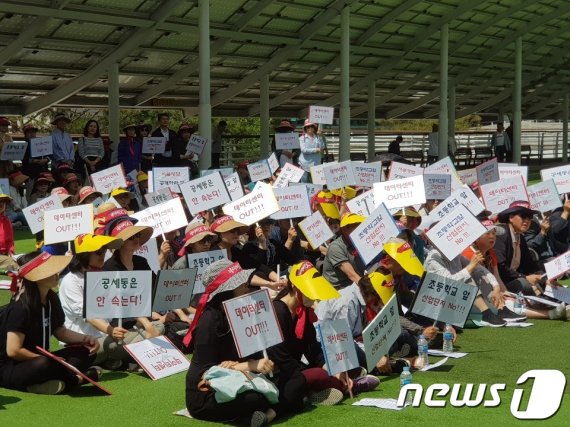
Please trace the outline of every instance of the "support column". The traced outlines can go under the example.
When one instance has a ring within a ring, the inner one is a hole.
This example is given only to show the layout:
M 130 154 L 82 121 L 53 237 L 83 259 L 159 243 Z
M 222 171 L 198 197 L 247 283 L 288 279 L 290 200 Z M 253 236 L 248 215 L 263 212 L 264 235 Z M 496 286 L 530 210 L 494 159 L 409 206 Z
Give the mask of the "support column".
M 522 37 L 518 37 L 516 40 L 515 49 L 515 72 L 514 81 L 513 104 L 513 141 L 511 141 L 512 147 L 512 162 L 515 163 L 520 164 L 521 150 L 521 136 L 522 114 Z
M 108 103 L 109 137 L 111 142 L 112 154 L 112 163 L 116 163 L 118 160 L 118 147 L 120 136 L 120 112 L 119 89 L 119 63 L 115 63 L 108 68 Z M 126 174 L 132 171 L 125 171 Z
M 376 120 L 375 113 L 376 106 L 375 97 L 375 81 L 373 80 L 369 82 L 368 95 L 368 118 L 367 122 L 368 126 L 368 147 L 367 162 L 373 162 L 375 155 L 375 129 L 376 131 L 375 118 Z
M 453 85 L 449 87 L 448 98 L 448 136 L 455 139 L 455 131 L 456 109 L 456 97 L 455 86 Z
M 569 108 L 569 96 L 568 92 L 565 92 L 563 100 L 563 161 L 564 163 L 568 162 L 568 130 Z
M 212 133 L 212 124 L 210 93 L 210 40 L 209 17 L 209 0 L 199 0 L 199 91 L 199 135 L 211 139 Z M 205 170 L 211 166 L 211 144 L 206 144 L 199 160 L 199 165 L 200 169 Z
M 449 24 L 444 24 L 441 29 L 440 40 L 440 101 L 439 122 L 438 145 L 438 158 L 441 159 L 445 158 L 448 154 L 448 61 L 449 39 Z
M 270 123 L 269 106 L 269 75 L 267 74 L 262 77 L 260 84 L 260 113 L 261 145 L 260 155 L 262 159 L 269 157 L 271 151 L 270 140 L 270 131 L 269 127 Z
M 339 116 L 340 120 L 339 127 L 339 161 L 350 160 L 350 68 L 350 6 L 345 6 L 341 13 L 341 48 L 340 52 L 341 62 L 341 85 L 340 89 L 341 99 Z

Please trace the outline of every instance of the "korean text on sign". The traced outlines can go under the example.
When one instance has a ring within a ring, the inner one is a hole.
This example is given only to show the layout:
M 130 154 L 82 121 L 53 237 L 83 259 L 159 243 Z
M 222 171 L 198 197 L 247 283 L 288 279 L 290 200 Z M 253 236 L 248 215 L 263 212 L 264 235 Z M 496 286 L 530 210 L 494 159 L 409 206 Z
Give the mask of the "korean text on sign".
M 422 204 L 426 202 L 423 175 L 388 181 L 374 184 L 374 200 L 377 207 L 380 203 L 384 203 L 388 209 L 399 208 L 418 204 Z
M 350 328 L 346 319 L 342 318 L 340 319 L 319 321 L 317 327 L 329 375 L 334 375 L 342 372 L 346 372 L 359 366 L 358 359 L 354 342 Z
M 363 331 L 362 336 L 365 349 L 367 367 L 369 371 L 375 368 L 376 364 L 383 356 L 388 354 L 389 349 L 399 336 L 401 332 L 397 298 L 394 294 L 389 301 Z
M 310 216 L 312 213 L 308 196 L 308 194 L 305 188 L 301 186 L 291 186 L 293 187 L 275 188 L 274 193 L 280 208 L 279 211 L 271 215 L 271 218 L 275 220 L 297 218 Z
M 320 212 L 316 211 L 311 216 L 304 219 L 298 224 L 301 230 L 307 239 L 312 248 L 316 249 L 330 239 L 334 237 L 333 233 Z
M 172 191 L 178 193 L 180 191 L 178 186 L 184 183 L 190 181 L 190 173 L 188 167 L 178 167 L 164 168 L 153 168 L 152 172 L 153 184 L 152 191 L 157 191 L 163 188 L 169 187 Z
M 116 188 L 126 188 L 127 184 L 124 171 L 122 164 L 119 164 L 98 172 L 91 174 L 90 177 L 92 183 L 95 189 L 103 194 L 107 194 Z
M 230 195 L 226 187 L 226 184 L 220 173 L 216 173 L 204 177 L 198 178 L 180 185 L 180 189 L 184 197 L 184 199 L 192 215 L 208 210 L 227 203 L 231 201 Z
M 153 310 L 159 312 L 185 308 L 189 307 L 193 292 L 194 285 L 196 277 L 197 268 L 186 268 L 188 269 L 165 270 L 161 270 L 158 277 L 154 299 Z
M 314 123 L 327 124 L 333 124 L 334 111 L 334 107 L 314 106 L 309 106 L 309 121 Z
M 207 267 L 215 262 L 223 259 L 227 259 L 227 254 L 225 250 L 213 250 L 211 251 L 187 255 L 188 267 L 197 269 L 193 293 L 196 294 L 200 294 L 204 292 L 205 288 L 202 282 L 202 275 L 204 271 Z
M 72 241 L 79 235 L 93 232 L 93 205 L 89 204 L 54 210 L 44 211 L 44 238 L 45 244 L 49 244 Z
M 190 366 L 190 362 L 178 348 L 173 345 L 167 337 L 160 336 L 125 345 L 125 348 L 130 354 L 145 371 L 151 379 L 158 380 L 180 372 L 186 372 Z
M 166 137 L 144 137 L 142 144 L 142 153 L 147 154 L 163 154 L 165 151 L 166 141 Z
M 64 209 L 60 198 L 56 193 L 35 203 L 23 209 L 23 212 L 32 233 L 37 233 L 43 230 L 44 226 L 44 212 L 57 209 Z
M 237 200 L 227 204 L 223 208 L 224 213 L 233 217 L 233 219 L 246 225 L 251 225 L 279 211 L 279 206 L 275 197 L 273 190 L 271 186 L 262 182 L 258 182 L 252 192 Z

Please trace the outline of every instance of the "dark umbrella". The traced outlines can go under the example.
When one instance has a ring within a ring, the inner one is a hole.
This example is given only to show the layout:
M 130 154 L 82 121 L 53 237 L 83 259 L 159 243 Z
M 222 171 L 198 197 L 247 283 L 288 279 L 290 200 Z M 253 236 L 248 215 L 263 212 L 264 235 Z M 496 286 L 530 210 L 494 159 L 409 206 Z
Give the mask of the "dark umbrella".
M 374 159 L 374 161 L 379 161 L 385 163 L 393 161 L 406 164 L 411 164 L 411 162 L 405 158 L 399 155 L 391 153 L 384 153 L 382 154 L 378 154 Z

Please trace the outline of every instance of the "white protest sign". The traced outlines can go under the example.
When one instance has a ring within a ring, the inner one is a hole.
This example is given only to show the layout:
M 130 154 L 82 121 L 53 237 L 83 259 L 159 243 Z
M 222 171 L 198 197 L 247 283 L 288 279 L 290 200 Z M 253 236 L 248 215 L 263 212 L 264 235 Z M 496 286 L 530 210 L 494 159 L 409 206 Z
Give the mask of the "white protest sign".
M 45 244 L 50 244 L 62 242 L 66 242 L 74 240 L 78 235 L 83 234 L 93 233 L 93 206 L 90 204 L 54 210 L 44 211 L 44 240 Z
M 148 170 L 147 173 L 148 179 L 147 183 L 148 187 L 147 192 L 154 192 L 153 173 L 153 171 L 152 170 Z
M 570 304 L 570 289 L 564 286 L 553 286 L 547 285 L 545 289 L 544 295 L 549 296 L 558 300 L 566 303 L 567 305 Z
M 9 179 L 7 178 L 0 178 L 0 190 L 2 193 L 3 194 L 10 194 L 10 186 Z
M 223 178 L 225 179 L 227 178 L 234 173 L 234 169 L 230 167 L 225 168 L 215 169 L 200 170 L 200 177 L 202 177 L 219 172 L 221 173 Z
M 316 106 L 309 106 L 309 116 L 308 118 L 309 122 L 323 124 L 333 124 L 334 112 L 334 107 Z
M 557 257 L 548 262 L 544 263 L 546 273 L 549 280 L 553 280 L 558 278 L 563 275 L 570 270 L 570 250 Z
M 562 205 L 554 180 L 550 179 L 549 180 L 543 181 L 527 187 L 527 191 L 529 199 L 529 203 L 531 204 L 531 209 L 540 211 L 541 213 L 551 211 L 562 206 Z
M 197 270 L 195 280 L 193 294 L 202 294 L 205 290 L 202 281 L 202 274 L 207 267 L 215 262 L 223 259 L 227 259 L 227 254 L 226 250 L 214 250 L 205 252 L 187 255 L 188 267 L 193 268 Z
M 196 268 L 189 268 L 185 269 L 176 269 L 160 270 L 157 281 L 153 304 L 153 311 L 162 312 L 185 308 L 189 307 L 192 296 L 197 270 Z
M 162 167 L 158 168 L 153 168 L 153 173 L 152 177 L 153 181 L 153 186 L 152 191 L 157 191 L 163 188 L 169 187 L 172 192 L 179 193 L 180 191 L 179 186 L 184 183 L 190 181 L 190 173 L 188 167 Z
M 521 176 L 507 179 L 503 179 L 499 181 L 480 186 L 480 193 L 485 204 L 486 209 L 494 213 L 499 213 L 508 208 L 511 203 L 517 201 L 529 201 L 525 184 L 523 178 Z
M 110 271 L 92 272 L 88 271 L 85 275 L 85 284 L 84 315 L 85 319 L 102 319 L 119 318 L 146 317 L 151 315 L 152 285 L 152 271 Z
M 465 206 L 459 204 L 449 211 L 445 218 L 432 227 L 426 234 L 430 240 L 444 255 L 447 259 L 451 261 L 483 234 L 488 230 L 479 221 Z
M 352 162 L 350 160 L 334 164 L 329 164 L 324 168 L 324 172 L 327 188 L 331 190 L 342 188 L 348 186 L 355 186 L 355 179 L 352 166 Z
M 374 183 L 382 181 L 382 162 L 368 163 L 359 163 L 353 162 L 352 166 L 353 168 L 353 173 L 355 180 L 355 184 L 356 186 L 372 188 Z
M 285 150 L 289 151 L 295 149 L 300 149 L 300 145 L 299 136 L 296 132 L 288 132 L 286 133 L 275 133 L 275 142 L 277 150 Z
M 94 188 L 99 192 L 105 195 L 111 193 L 112 190 L 116 188 L 127 188 L 126 178 L 122 164 L 118 164 L 109 168 L 91 174 L 90 179 Z
M 427 200 L 443 200 L 451 195 L 451 175 L 445 174 L 433 174 L 424 174 L 425 196 Z
M 446 200 L 450 200 L 456 199 L 462 204 L 469 209 L 469 210 L 473 215 L 477 215 L 485 209 L 481 202 L 469 187 L 463 187 L 452 192 L 451 196 Z
M 350 238 L 358 252 L 365 265 L 368 265 L 374 259 L 378 257 L 383 248 L 384 243 L 389 239 L 398 235 L 399 231 L 394 221 L 392 216 L 382 202 L 370 215 L 367 219 L 363 222 L 350 234 Z
M 342 318 L 340 319 L 319 321 L 317 325 L 321 345 L 326 362 L 328 374 L 332 376 L 338 373 L 346 372 L 359 366 L 358 359 L 354 342 L 350 328 L 346 319 Z
M 263 180 L 271 178 L 272 174 L 269 164 L 267 160 L 263 160 L 253 163 L 249 163 L 247 166 L 250 176 L 251 181 L 254 182 Z
M 338 164 L 337 160 L 319 165 L 313 166 L 310 167 L 311 181 L 312 179 L 313 184 L 322 185 L 327 185 L 327 183 L 324 171 L 325 168 L 333 164 Z
M 154 192 L 145 194 L 144 196 L 148 206 L 154 206 L 168 201 L 173 199 L 174 197 L 172 193 L 168 187 L 166 187 Z
M 157 380 L 182 372 L 186 372 L 190 366 L 190 362 L 178 348 L 172 344 L 168 338 L 164 336 L 159 336 L 153 338 L 147 339 L 134 343 L 125 345 L 125 348 L 138 364 L 142 367 L 152 380 Z
M 457 173 L 462 183 L 466 185 L 469 185 L 473 184 L 477 182 L 477 176 L 476 169 L 474 168 L 469 168 L 471 169 L 458 170 Z
M 390 165 L 388 179 L 389 180 L 399 179 L 411 177 L 424 174 L 424 168 L 420 167 L 421 166 L 410 165 L 393 161 L 392 161 Z
M 513 166 L 509 165 L 499 164 L 498 166 L 500 179 L 511 178 L 519 176 L 522 176 L 524 181 L 525 185 L 527 185 L 528 173 L 528 166 Z
M 427 166 L 424 170 L 424 174 L 450 174 L 452 178 L 452 191 L 454 191 L 462 186 L 462 183 L 458 177 L 456 169 L 452 160 L 449 156 L 436 162 L 431 165 Z
M 140 221 L 136 225 L 145 225 L 153 228 L 153 232 L 152 237 L 156 237 L 162 234 L 185 227 L 188 223 L 188 221 L 180 198 L 175 198 L 164 203 L 154 206 L 152 206 L 142 211 L 134 213 L 130 216 Z
M 318 249 L 321 245 L 334 237 L 333 233 L 320 212 L 316 211 L 310 216 L 301 221 L 298 225 L 313 249 Z
M 239 199 L 245 195 L 243 187 L 240 180 L 238 172 L 235 172 L 224 178 L 224 182 L 227 190 L 232 201 Z
M 165 137 L 144 137 L 142 144 L 142 153 L 147 154 L 163 154 L 165 151 L 166 142 L 167 142 Z
M 545 181 L 549 179 L 553 179 L 557 188 L 559 194 L 570 193 L 570 165 L 566 165 L 564 166 L 557 167 L 553 168 L 545 169 L 540 170 L 542 181 Z
M 317 184 L 303 183 L 289 182 L 288 185 L 291 186 L 304 186 L 306 189 L 310 200 L 315 194 L 316 194 L 322 190 L 324 186 Z
M 390 348 L 397 339 L 401 333 L 401 328 L 399 316 L 398 303 L 396 295 L 393 295 L 388 302 L 362 332 L 363 341 L 365 350 L 367 367 L 369 371 L 375 368 L 378 361 L 384 356 L 388 354 Z
M 29 206 L 22 209 L 23 212 L 31 232 L 35 234 L 43 230 L 44 228 L 44 212 L 57 209 L 59 210 L 63 209 L 60 197 L 56 194 L 50 196 L 40 200 L 32 205 Z
M 271 186 L 262 182 L 258 182 L 255 187 L 250 193 L 239 199 L 223 206 L 223 211 L 226 215 L 230 215 L 237 221 L 247 225 L 251 225 L 279 211 L 279 206 Z
M 355 213 L 363 216 L 368 217 L 375 208 L 374 199 L 374 193 L 372 189 L 352 199 L 347 201 L 346 204 L 351 213 Z
M 478 292 L 478 287 L 464 282 L 454 280 L 450 278 L 437 275 L 431 272 L 427 272 L 422 281 L 421 285 L 414 302 L 411 312 L 443 323 L 447 323 L 462 328 L 464 325 Z
M 272 175 L 279 169 L 280 165 L 279 161 L 276 156 L 275 152 L 272 152 L 270 156 L 268 157 L 267 161 Z
M 398 208 L 426 203 L 423 175 L 418 176 L 388 181 L 374 184 L 374 200 L 377 207 L 383 202 L 388 209 Z
M 294 187 L 276 188 L 274 190 L 274 194 L 277 200 L 280 209 L 278 212 L 271 215 L 271 219 L 277 220 L 282 219 L 289 219 L 310 216 L 312 213 L 308 196 L 306 189 L 300 186 L 292 186 Z
M 209 140 L 207 137 L 200 136 L 193 133 L 186 147 L 186 155 L 193 153 L 199 155 L 201 155 L 206 145 L 208 144 Z
M 160 269 L 158 254 L 158 248 L 156 238 L 151 238 L 136 251 L 135 254 L 145 258 L 154 273 L 158 273 Z
M 477 180 L 480 186 L 482 185 L 489 184 L 500 180 L 499 170 L 497 158 L 494 158 L 476 166 Z
M 24 157 L 28 142 L 19 142 L 13 141 L 15 142 L 7 142 L 2 146 L 2 150 L 0 154 L 0 160 L 7 161 L 21 161 Z
M 220 173 L 216 173 L 187 182 L 180 185 L 180 189 L 182 193 L 187 206 L 192 215 L 208 210 L 229 202 L 232 200 L 226 186 L 226 184 Z
M 238 354 L 242 358 L 280 343 L 284 340 L 269 293 L 267 289 L 262 289 L 247 295 L 231 299 L 223 302 L 224 309 L 230 326 Z
M 53 154 L 53 141 L 52 136 L 46 136 L 42 137 L 32 138 L 30 141 L 30 157 L 34 158 L 38 157 L 49 156 Z
M 280 188 L 287 187 L 290 182 L 299 182 L 305 173 L 304 170 L 290 163 L 286 163 L 280 172 L 273 186 L 276 188 Z

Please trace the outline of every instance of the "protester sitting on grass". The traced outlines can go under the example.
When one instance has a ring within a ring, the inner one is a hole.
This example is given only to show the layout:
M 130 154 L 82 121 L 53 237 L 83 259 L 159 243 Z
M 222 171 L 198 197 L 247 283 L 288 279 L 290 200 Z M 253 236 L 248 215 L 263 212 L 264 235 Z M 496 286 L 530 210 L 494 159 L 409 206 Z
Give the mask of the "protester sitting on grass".
M 35 253 L 22 256 L 19 261 L 21 267 L 17 276 L 13 276 L 12 289 L 15 297 L 4 313 L 0 335 L 0 387 L 41 394 L 58 394 L 66 389 L 70 390 L 82 384 L 84 380 L 56 361 L 39 353 L 36 346 L 49 350 L 51 335 L 70 346 L 54 352 L 57 357 L 62 358 L 96 382 L 101 374 L 100 368 L 91 366 L 99 347 L 99 343 L 94 337 L 69 330 L 64 325 L 65 318 L 58 296 L 53 290 L 58 284 L 58 275 L 70 263 L 72 256 L 53 256 L 47 253 L 39 254 Z
M 414 252 L 422 264 L 426 258 L 426 250 L 424 241 L 414 232 L 420 225 L 422 221 L 422 218 L 415 208 L 410 206 L 405 208 L 398 209 L 393 215 L 393 218 L 398 221 L 400 226 L 410 231 L 410 233 L 408 233 L 409 239 L 407 239 L 412 247 Z
M 28 197 L 30 206 L 31 205 L 42 199 L 49 197 L 50 193 L 50 189 L 51 185 L 55 182 L 51 173 L 49 172 L 41 172 L 35 180 L 31 189 L 31 194 L 26 196 Z

